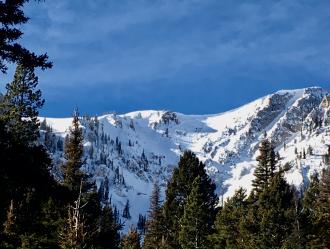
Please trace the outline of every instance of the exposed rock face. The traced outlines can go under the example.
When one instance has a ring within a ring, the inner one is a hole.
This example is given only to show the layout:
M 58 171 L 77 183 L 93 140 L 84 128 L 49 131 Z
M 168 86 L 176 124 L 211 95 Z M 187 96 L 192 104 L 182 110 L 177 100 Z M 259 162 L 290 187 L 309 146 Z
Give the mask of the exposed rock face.
M 240 186 L 250 189 L 259 143 L 265 136 L 273 142 L 282 159 L 281 164 L 288 162 L 293 165 L 292 170 L 286 174 L 289 182 L 298 186 L 306 183 L 310 174 L 323 168 L 327 162 L 323 159 L 327 153 L 330 142 L 330 98 L 326 91 L 320 88 L 309 88 L 300 90 L 282 91 L 264 97 L 232 111 L 214 115 L 188 115 L 167 111 L 141 111 L 121 115 L 111 114 L 95 118 L 85 117 L 81 118 L 81 124 L 84 130 L 86 163 L 85 170 L 94 175 L 99 186 L 106 178 L 110 185 L 112 202 L 121 210 L 124 206 L 128 198 L 132 204 L 132 220 L 126 224 L 135 223 L 139 213 L 144 213 L 149 207 L 149 197 L 152 187 L 152 181 L 157 178 L 165 185 L 182 152 L 187 149 L 192 150 L 206 165 L 208 172 L 217 184 L 219 194 L 229 196 Z M 52 150 L 56 165 L 62 160 L 63 153 L 60 148 L 65 136 L 72 119 L 55 119 L 47 118 L 47 123 L 52 126 L 55 135 Z M 58 167 L 54 167 L 54 173 L 60 178 L 60 172 Z M 306 160 L 301 157 L 303 150 L 307 155 Z M 42 140 L 47 135 L 43 131 Z

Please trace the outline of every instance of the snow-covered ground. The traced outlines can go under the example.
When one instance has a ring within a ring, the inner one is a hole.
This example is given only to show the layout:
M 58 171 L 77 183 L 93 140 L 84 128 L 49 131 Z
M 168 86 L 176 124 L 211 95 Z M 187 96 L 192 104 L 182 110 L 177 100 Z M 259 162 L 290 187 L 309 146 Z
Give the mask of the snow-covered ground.
M 99 185 L 106 177 L 109 179 L 111 200 L 121 212 L 128 200 L 130 200 L 132 220 L 126 220 L 126 224 L 136 224 L 139 213 L 145 214 L 149 206 L 149 197 L 152 190 L 152 182 L 157 178 L 164 187 L 182 152 L 188 149 L 196 153 L 199 158 L 205 162 L 207 171 L 217 184 L 218 195 L 224 198 L 232 195 L 237 188 L 241 186 L 250 190 L 258 151 L 258 145 L 265 135 L 273 142 L 281 157 L 280 164 L 290 163 L 292 167 L 286 176 L 288 181 L 298 187 L 302 187 L 308 181 L 308 177 L 315 172 L 319 172 L 325 165 L 323 160 L 330 144 L 330 112 L 325 99 L 327 92 L 320 88 L 314 87 L 297 90 L 284 90 L 266 96 L 234 110 L 214 115 L 185 115 L 177 112 L 151 110 L 147 111 L 139 111 L 120 115 L 112 114 L 101 116 L 96 118 L 82 117 L 81 122 L 85 137 L 86 164 L 85 170 L 94 175 Z M 51 126 L 55 135 L 53 145 L 53 154 L 56 165 L 62 160 L 61 146 L 55 146 L 57 139 L 63 140 L 71 123 L 72 118 L 50 118 L 46 117 L 47 124 Z M 305 150 L 306 157 L 302 156 Z

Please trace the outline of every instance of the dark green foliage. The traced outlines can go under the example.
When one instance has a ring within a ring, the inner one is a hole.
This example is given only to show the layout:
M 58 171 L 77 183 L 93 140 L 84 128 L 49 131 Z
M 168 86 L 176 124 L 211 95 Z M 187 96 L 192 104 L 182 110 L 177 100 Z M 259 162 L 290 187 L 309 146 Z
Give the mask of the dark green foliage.
M 119 224 L 118 217 L 112 212 L 112 208 L 108 202 L 109 194 L 109 183 L 107 177 L 101 185 L 99 191 L 97 191 L 96 186 L 91 180 L 81 169 L 83 163 L 82 159 L 83 153 L 83 135 L 79 123 L 78 113 L 75 112 L 70 133 L 66 141 L 65 152 L 66 162 L 63 166 L 64 174 L 64 186 L 67 186 L 71 191 L 73 193 L 71 202 L 73 207 L 78 201 L 75 199 L 78 195 L 81 202 L 80 212 L 79 216 L 83 217 L 81 224 L 80 236 L 84 241 L 84 245 L 88 248 L 96 248 L 100 249 L 107 248 L 119 248 L 119 242 L 120 240 L 119 231 L 123 227 Z M 78 243 L 79 239 L 74 234 L 72 226 L 72 217 L 74 217 L 69 210 L 69 217 L 67 217 L 67 225 L 63 231 L 64 237 L 62 240 L 62 248 L 69 248 L 72 243 Z M 73 241 L 67 245 L 65 241 Z
M 141 239 L 139 234 L 135 228 L 130 228 L 130 229 L 127 235 L 123 237 L 122 241 L 121 242 L 121 249 L 141 249 L 140 241 Z
M 253 190 L 248 198 L 246 198 L 245 191 L 240 188 L 233 197 L 229 199 L 218 213 L 216 223 L 216 233 L 211 236 L 215 248 L 303 248 L 305 242 L 302 238 L 306 235 L 301 226 L 304 224 L 305 220 L 302 213 L 302 207 L 300 199 L 294 188 L 287 183 L 284 178 L 284 172 L 291 168 L 287 165 L 282 169 L 276 170 L 276 163 L 274 150 L 271 145 L 267 140 L 263 140 L 260 147 L 260 155 L 257 159 L 259 163 L 255 171 L 256 178 L 253 182 Z
M 242 237 L 240 223 L 241 219 L 246 216 L 247 208 L 246 194 L 246 190 L 240 188 L 235 192 L 234 196 L 227 200 L 223 208 L 218 212 L 217 217 L 215 222 L 216 232 L 212 237 L 212 241 L 216 248 L 245 248 L 245 244 L 241 242 L 244 241 Z
M 283 241 L 290 235 L 293 228 L 295 203 L 294 202 L 294 191 L 291 186 L 287 184 L 283 176 L 283 172 L 280 171 L 273 177 L 268 188 L 261 193 L 258 202 L 258 208 L 257 213 L 260 221 L 258 234 L 256 234 L 257 238 L 257 244 L 262 248 L 281 248 Z
M 109 203 L 108 203 L 103 207 L 100 219 L 100 226 L 97 240 L 98 248 L 107 249 L 109 248 L 114 249 L 119 249 L 120 247 L 120 235 L 119 233 L 122 228 L 122 225 L 117 218 L 113 212 L 113 211 Z
M 82 209 L 82 213 L 84 217 L 85 222 L 86 232 L 88 232 L 88 238 L 86 238 L 86 244 L 90 247 L 94 246 L 92 245 L 97 245 L 98 241 L 98 236 L 100 225 L 101 218 L 102 214 L 102 210 L 100 200 L 98 197 L 98 195 L 95 184 L 93 187 L 89 189 L 84 192 L 82 192 L 82 202 L 85 206 Z
M 46 149 L 51 152 L 57 148 L 63 148 L 63 141 L 55 139 L 45 120 L 40 126 L 38 120 L 39 108 L 43 107 L 44 101 L 41 95 L 41 91 L 37 89 L 38 79 L 33 71 L 37 67 L 44 69 L 52 66 L 47 60 L 47 55 L 38 56 L 27 50 L 17 43 L 22 34 L 17 25 L 28 22 L 21 7 L 29 0 L 6 0 L 0 2 L 0 70 L 5 73 L 7 68 L 5 63 L 12 62 L 17 64 L 13 82 L 7 85 L 5 95 L 0 97 L 0 187 L 1 191 L 0 200 L 0 248 L 41 248 L 45 249 L 72 248 L 68 243 L 62 241 L 62 236 L 65 231 L 68 239 L 70 235 L 67 225 L 74 227 L 74 210 L 70 204 L 77 200 L 77 195 L 80 183 L 84 183 L 82 198 L 83 206 L 79 206 L 79 212 L 83 217 L 80 223 L 80 228 L 88 229 L 88 235 L 81 229 L 81 235 L 86 236 L 80 245 L 85 245 L 89 248 L 119 248 L 119 231 L 121 226 L 118 222 L 118 215 L 117 211 L 113 213 L 108 205 L 102 208 L 95 188 L 91 188 L 88 177 L 80 171 L 82 164 L 82 134 L 79 128 L 78 114 L 74 118 L 74 125 L 66 144 L 66 155 L 67 163 L 64 167 L 64 186 L 58 184 L 49 172 L 52 163 Z M 45 148 L 38 145 L 39 128 L 45 132 Z M 71 228 L 72 239 L 79 241 Z M 109 192 L 108 188 L 105 192 Z
M 24 5 L 29 0 L 6 0 L 4 1 L 0 1 L 0 70 L 4 74 L 7 70 L 6 62 L 13 63 L 20 63 L 26 66 L 34 68 L 36 67 L 40 67 L 43 69 L 49 68 L 53 65 L 48 60 L 47 54 L 39 55 L 34 54 L 36 53 L 31 52 L 18 43 L 19 39 L 22 37 L 23 33 L 18 27 L 22 24 L 26 23 L 30 19 L 26 17 L 22 9 Z
M 316 200 L 315 209 L 315 218 L 313 221 L 313 233 L 309 244 L 310 248 L 330 248 L 330 167 L 323 170 L 319 183 L 319 187 Z
M 81 181 L 85 185 L 87 182 L 87 176 L 80 170 L 83 165 L 82 157 L 83 155 L 83 136 L 81 128 L 79 126 L 79 120 L 78 113 L 76 110 L 74 113 L 72 124 L 69 135 L 65 141 L 65 151 L 64 156 L 66 160 L 65 164 L 62 166 L 63 170 L 64 185 L 72 191 L 73 195 L 73 201 L 78 197 Z M 83 192 L 88 192 L 87 186 L 83 188 Z
M 41 93 L 37 88 L 38 81 L 31 67 L 23 67 L 21 64 L 17 66 L 13 82 L 7 85 L 7 91 L 0 106 L 0 113 L 2 114 L 0 120 L 0 156 L 2 159 L 0 170 L 0 187 L 2 191 L 0 199 L 0 224 L 5 223 L 7 209 L 13 202 L 13 211 L 15 214 L 14 229 L 9 232 L 5 230 L 0 232 L 3 237 L 2 242 L 6 247 L 18 248 L 32 244 L 36 247 L 49 248 L 56 236 L 55 234 L 49 234 L 42 231 L 46 226 L 45 220 L 48 220 L 44 211 L 44 205 L 50 198 L 58 200 L 57 203 L 67 197 L 67 192 L 57 184 L 49 172 L 51 161 L 44 147 L 37 145 L 37 139 L 39 134 L 37 117 L 38 113 L 38 109 L 42 106 L 44 101 L 41 97 Z M 10 239 L 15 236 L 15 240 Z
M 304 215 L 301 196 L 300 196 L 298 192 L 294 198 L 294 206 L 295 204 L 292 214 L 293 212 L 293 222 L 291 232 L 285 240 L 282 246 L 282 248 L 289 249 L 301 249 L 306 248 L 307 238 L 306 228 L 307 222 L 306 216 Z
M 276 155 L 272 146 L 270 142 L 266 139 L 263 139 L 259 147 L 259 149 L 260 155 L 257 157 L 258 165 L 254 172 L 255 179 L 253 180 L 252 184 L 256 193 L 259 193 L 269 186 L 272 177 L 273 177 L 276 167 Z
M 164 219 L 167 232 L 165 240 L 167 248 L 180 249 L 179 240 L 179 220 L 182 218 L 187 198 L 191 191 L 193 183 L 196 177 L 200 177 L 203 193 L 206 197 L 208 207 L 215 207 L 217 202 L 217 198 L 214 192 L 215 190 L 215 185 L 208 176 L 205 171 L 205 165 L 201 162 L 199 160 L 193 152 L 186 151 L 181 157 L 177 168 L 174 169 L 172 177 L 168 184 L 166 192 L 166 197 L 164 205 Z M 215 210 L 209 210 L 210 219 L 208 221 L 208 226 L 212 224 L 215 218 Z
M 315 174 L 311 176 L 310 182 L 308 188 L 305 190 L 304 195 L 302 200 L 303 214 L 302 214 L 304 219 L 303 228 L 305 235 L 307 241 L 311 241 L 316 233 L 314 224 L 315 224 L 316 216 L 316 207 L 317 203 L 316 200 L 318 199 L 319 195 L 319 178 L 317 174 Z
M 210 248 L 210 243 L 207 237 L 212 233 L 212 228 L 210 225 L 209 227 L 210 211 L 215 208 L 208 206 L 208 201 L 206 196 L 203 191 L 203 185 L 199 176 L 193 181 L 192 189 L 189 195 L 186 203 L 184 209 L 184 214 L 180 221 L 180 226 L 179 239 L 180 245 L 182 249 L 190 249 L 195 248 L 206 249 Z
M 150 206 L 148 218 L 147 223 L 147 231 L 145 236 L 143 248 L 146 249 L 157 249 L 164 248 L 164 239 L 166 231 L 164 228 L 164 220 L 161 203 L 160 196 L 160 188 L 157 181 L 156 183 L 155 181 L 152 194 L 150 202 Z
M 42 107 L 44 103 L 44 101 L 41 96 L 41 91 L 37 89 L 38 79 L 34 73 L 34 69 L 26 68 L 21 65 L 18 65 L 14 76 L 14 80 L 9 84 L 7 84 L 6 89 L 7 90 L 2 103 L 1 104 L 1 118 L 5 124 L 6 131 L 11 133 L 13 139 L 18 143 L 23 143 L 25 146 L 34 141 L 39 137 L 38 109 Z

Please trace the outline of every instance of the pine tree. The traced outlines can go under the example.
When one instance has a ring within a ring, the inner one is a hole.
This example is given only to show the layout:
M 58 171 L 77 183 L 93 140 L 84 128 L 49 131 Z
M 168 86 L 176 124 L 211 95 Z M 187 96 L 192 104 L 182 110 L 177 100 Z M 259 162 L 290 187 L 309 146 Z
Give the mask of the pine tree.
M 86 242 L 88 248 L 92 248 L 97 245 L 98 245 L 98 238 L 100 230 L 100 225 L 102 217 L 102 212 L 101 201 L 97 192 L 97 188 L 95 184 L 88 183 L 87 185 L 92 186 L 87 188 L 82 194 L 82 199 L 85 204 L 83 211 L 84 215 L 86 229 L 88 232 L 88 238 Z M 86 188 L 86 184 L 82 186 Z
M 290 185 L 288 185 L 284 178 L 284 172 L 282 171 L 277 172 L 271 180 L 270 185 L 259 195 L 257 215 L 260 219 L 259 228 L 260 229 L 256 237 L 257 244 L 262 248 L 281 248 L 286 238 L 290 235 L 293 228 L 294 220 L 294 212 L 295 208 L 294 197 L 294 191 Z
M 270 142 L 266 139 L 264 139 L 261 143 L 259 149 L 260 155 L 257 157 L 258 165 L 255 170 L 254 173 L 255 178 L 252 182 L 252 186 L 254 187 L 254 191 L 257 193 L 261 192 L 268 187 L 273 176 L 276 168 L 276 158 L 274 150 Z
M 140 242 L 141 239 L 139 234 L 136 229 L 131 227 L 127 235 L 122 238 L 121 245 L 121 249 L 141 249 Z
M 27 68 L 21 65 L 18 65 L 15 72 L 14 79 L 11 83 L 6 85 L 6 92 L 1 107 L 2 112 L 1 119 L 3 119 L 6 124 L 7 131 L 10 132 L 17 143 L 21 143 L 29 145 L 38 138 L 39 134 L 38 109 L 42 107 L 44 103 L 44 99 L 42 99 L 40 90 L 36 89 L 38 82 L 38 78 L 35 74 L 33 68 Z
M 19 29 L 19 25 L 27 23 L 29 19 L 24 13 L 22 9 L 24 5 L 29 0 L 17 0 L 13 1 L 0 1 L 0 32 L 1 36 L 0 43 L 0 71 L 5 74 L 7 70 L 6 62 L 13 63 L 21 63 L 26 66 L 29 66 L 33 68 L 40 67 L 44 69 L 52 67 L 52 63 L 48 61 L 48 54 L 38 55 L 30 51 L 25 48 L 18 42 L 22 36 L 23 32 Z
M 66 139 L 65 148 L 65 152 L 64 156 L 66 160 L 65 164 L 62 166 L 63 172 L 64 181 L 64 185 L 70 189 L 74 195 L 74 198 L 78 197 L 80 185 L 82 181 L 86 184 L 86 175 L 80 170 L 83 165 L 82 157 L 83 155 L 83 136 L 81 128 L 79 126 L 79 120 L 78 113 L 79 112 L 75 111 L 73 117 L 72 126 L 70 130 L 68 138 Z M 83 186 L 83 192 L 86 192 L 86 190 Z
M 83 212 L 84 216 L 84 227 L 87 232 L 88 230 L 88 237 L 84 239 L 84 244 L 90 248 L 99 244 L 98 239 L 101 234 L 100 233 L 102 214 L 101 202 L 103 198 L 103 193 L 101 198 L 97 191 L 96 185 L 89 176 L 82 172 L 81 168 L 83 165 L 82 155 L 83 157 L 83 136 L 81 128 L 79 126 L 79 121 L 78 112 L 75 111 L 70 132 L 65 145 L 65 155 L 66 163 L 62 166 L 64 175 L 64 179 L 63 184 L 71 191 L 72 195 L 71 201 L 75 200 L 74 198 L 80 193 L 81 199 L 84 204 Z
M 100 222 L 100 226 L 99 231 L 97 242 L 98 246 L 99 249 L 109 249 L 107 248 L 115 249 L 119 249 L 120 247 L 120 235 L 119 233 L 122 228 L 122 225 L 115 216 L 115 215 L 112 210 L 111 206 L 109 202 L 107 202 L 103 208 L 102 211 Z
M 302 199 L 299 192 L 294 196 L 294 200 L 295 206 L 293 212 L 293 226 L 291 232 L 287 237 L 284 242 L 282 248 L 285 249 L 302 249 L 306 248 L 307 236 L 306 231 L 304 228 L 306 225 L 306 218 L 303 212 L 302 201 Z
M 203 194 L 208 197 L 206 198 L 208 207 L 215 207 L 217 202 L 217 198 L 214 192 L 215 190 L 215 185 L 208 176 L 205 171 L 205 165 L 201 162 L 198 159 L 194 153 L 190 151 L 185 151 L 181 157 L 177 168 L 174 169 L 172 177 L 167 186 L 165 202 L 164 203 L 164 223 L 167 231 L 165 241 L 166 247 L 172 249 L 178 249 L 180 248 L 178 231 L 179 221 L 183 216 L 184 208 L 187 198 L 191 191 L 193 182 L 198 175 L 201 180 L 203 188 Z M 209 214 L 208 225 L 213 224 L 216 214 L 215 210 L 210 209 Z
M 218 211 L 217 218 L 215 223 L 216 229 L 216 233 L 212 237 L 212 241 L 216 248 L 245 248 L 246 245 L 241 241 L 244 241 L 241 231 L 240 222 L 242 218 L 246 215 L 247 211 L 246 190 L 239 188 L 235 193 L 233 197 L 229 198 L 222 209 Z
M 192 189 L 189 195 L 186 203 L 184 207 L 184 214 L 180 221 L 180 226 L 179 239 L 180 245 L 182 249 L 206 249 L 210 248 L 210 242 L 208 241 L 208 237 L 211 233 L 212 229 L 209 225 L 209 215 L 210 207 L 207 205 L 208 201 L 203 193 L 203 188 L 201 178 L 198 176 L 193 183 Z
M 40 125 L 39 129 L 43 131 L 46 131 L 47 127 L 47 122 L 45 117 L 41 123 L 40 121 Z
M 316 200 L 318 199 L 320 191 L 319 190 L 319 179 L 318 174 L 312 174 L 311 177 L 310 182 L 308 187 L 304 193 L 303 201 L 302 202 L 305 215 L 307 216 L 309 220 L 313 221 L 315 217 L 316 207 Z
M 130 206 L 129 201 L 128 199 L 123 210 L 123 212 L 122 217 L 127 219 L 131 219 L 130 210 Z
M 304 239 L 305 245 L 307 242 L 308 248 L 310 248 L 310 243 L 315 239 L 315 235 L 317 235 L 317 227 L 315 227 L 316 215 L 316 207 L 317 203 L 316 200 L 318 199 L 319 195 L 319 179 L 318 174 L 314 174 L 312 175 L 311 175 L 309 184 L 306 190 L 304 191 L 302 201 L 302 208 L 303 206 L 302 215 L 302 226 L 304 235 Z
M 101 182 L 98 192 L 99 194 L 99 198 L 102 204 L 105 205 L 109 202 L 109 178 L 106 176 L 105 175 L 104 181 Z
M 141 235 L 145 235 L 146 231 L 146 219 L 147 219 L 145 215 L 139 214 L 139 216 L 137 224 L 137 229 Z
M 319 185 L 319 192 L 318 196 L 316 200 L 315 213 L 314 229 L 314 233 L 312 238 L 309 244 L 311 248 L 330 248 L 330 167 L 323 170 L 320 180 Z
M 47 152 L 43 146 L 38 145 L 37 139 L 39 134 L 38 112 L 44 101 L 41 96 L 41 92 L 37 88 L 38 79 L 35 75 L 32 67 L 24 67 L 20 63 L 16 69 L 13 82 L 7 85 L 7 91 L 0 105 L 0 156 L 2 159 L 0 170 L 0 187 L 2 191 L 0 199 L 0 223 L 2 224 L 6 218 L 5 213 L 12 199 L 17 204 L 15 208 L 17 215 L 15 221 L 16 233 L 15 248 L 32 243 L 37 246 L 47 248 L 45 245 L 47 238 L 37 229 L 42 226 L 43 218 L 40 214 L 42 203 L 47 199 L 58 191 L 58 186 L 54 179 L 49 172 L 51 161 Z
M 166 231 L 165 230 L 163 226 L 164 222 L 163 221 L 163 216 L 161 203 L 160 196 L 160 188 L 158 183 L 157 180 L 154 184 L 153 191 L 151 196 L 149 214 L 147 222 L 147 231 L 145 236 L 143 248 L 146 249 L 157 249 L 164 248 L 164 239 Z

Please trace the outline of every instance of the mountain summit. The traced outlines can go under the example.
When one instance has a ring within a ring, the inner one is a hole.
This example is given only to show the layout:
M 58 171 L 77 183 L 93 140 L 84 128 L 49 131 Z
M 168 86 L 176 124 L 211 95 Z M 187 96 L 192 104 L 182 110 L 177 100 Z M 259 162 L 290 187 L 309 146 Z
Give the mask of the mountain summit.
M 112 201 L 122 211 L 128 199 L 134 207 L 131 214 L 132 220 L 126 223 L 136 223 L 138 215 L 147 212 L 153 180 L 157 179 L 165 186 L 166 182 L 184 150 L 192 150 L 206 165 L 208 174 L 214 179 L 220 198 L 225 198 L 232 195 L 237 188 L 241 186 L 249 190 L 251 187 L 259 143 L 265 137 L 271 140 L 275 147 L 280 165 L 290 163 L 291 169 L 285 174 L 288 182 L 302 188 L 308 181 L 310 175 L 321 170 L 329 163 L 328 156 L 330 149 L 330 97 L 326 91 L 318 87 L 312 87 L 298 90 L 282 90 L 261 98 L 234 110 L 214 115 L 187 115 L 170 111 L 138 111 L 119 115 L 114 113 L 97 117 L 83 116 L 80 121 L 84 132 L 85 140 L 84 148 L 86 161 L 85 170 L 93 175 L 97 181 L 98 187 L 109 185 Z M 53 128 L 52 132 L 42 131 L 42 140 L 52 153 L 57 166 L 63 159 L 63 143 L 72 119 L 68 118 L 48 118 L 39 118 Z M 54 165 L 53 171 L 60 179 L 59 168 Z

